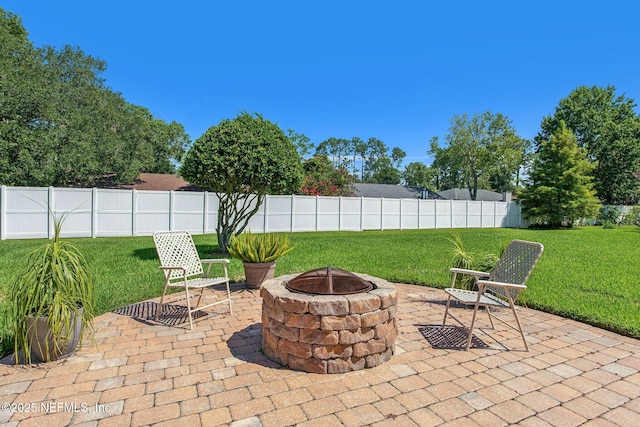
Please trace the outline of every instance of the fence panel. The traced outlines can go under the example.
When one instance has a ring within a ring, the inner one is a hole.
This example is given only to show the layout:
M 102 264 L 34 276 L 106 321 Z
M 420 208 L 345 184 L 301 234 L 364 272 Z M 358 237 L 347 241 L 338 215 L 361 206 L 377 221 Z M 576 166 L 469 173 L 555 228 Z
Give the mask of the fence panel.
M 14 187 L 0 186 L 0 239 L 49 238 L 53 233 L 49 209 L 57 215 L 68 213 L 62 235 L 66 237 L 96 237 L 150 235 L 157 230 L 186 230 L 194 234 L 215 233 L 218 219 L 219 200 L 216 193 L 91 189 Z M 296 196 L 268 196 L 249 222 L 248 229 L 254 232 L 348 231 L 450 228 L 518 227 L 522 225 L 521 208 L 516 203 L 437 200 Z

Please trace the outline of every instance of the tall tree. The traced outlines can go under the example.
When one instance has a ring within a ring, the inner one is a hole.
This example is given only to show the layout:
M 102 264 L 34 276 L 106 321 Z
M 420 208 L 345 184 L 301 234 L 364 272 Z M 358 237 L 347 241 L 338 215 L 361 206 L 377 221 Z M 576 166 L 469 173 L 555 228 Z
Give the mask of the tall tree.
M 355 178 L 357 176 L 358 170 L 356 165 L 357 159 L 360 159 L 360 180 L 363 180 L 364 166 L 364 158 L 366 151 L 367 144 L 359 137 L 353 137 L 350 142 L 350 149 L 353 157 L 352 166 L 352 172 Z
M 376 171 L 382 167 L 381 159 L 387 157 L 388 146 L 384 142 L 374 137 L 372 137 L 367 140 L 363 158 L 363 173 L 362 180 L 366 182 L 372 178 Z
M 314 145 L 311 141 L 310 138 L 303 134 L 299 134 L 292 129 L 287 129 L 287 135 L 290 140 L 296 148 L 300 157 L 304 159 L 311 155 Z
M 351 158 L 350 141 L 346 139 L 330 137 L 319 144 L 316 149 L 316 155 L 324 155 L 331 159 L 334 168 L 340 168 L 340 167 L 348 169 L 350 168 Z
M 127 103 L 122 96 L 108 88 L 101 76 L 107 67 L 105 62 L 87 55 L 79 48 L 64 47 L 59 49 L 51 47 L 35 48 L 31 43 L 19 17 L 0 9 L 0 128 L 0 183 L 7 185 L 38 186 L 85 186 L 99 184 L 107 175 L 114 183 L 131 182 L 142 172 L 163 171 L 175 171 L 175 162 L 179 160 L 189 139 L 181 125 L 174 122 L 169 124 L 156 119 L 144 108 Z
M 202 136 L 197 139 L 186 155 L 180 170 L 181 175 L 191 183 L 215 192 L 219 199 L 217 237 L 220 250 L 225 253 L 232 234 L 240 234 L 261 205 L 266 194 L 293 194 L 300 186 L 303 174 L 301 160 L 293 143 L 277 125 L 259 115 L 253 116 L 244 112 L 235 118 L 222 120 L 218 125 L 210 127 Z
M 402 175 L 404 181 L 407 186 L 413 186 L 429 188 L 434 186 L 436 171 L 421 162 L 410 162 L 405 168 Z
M 441 149 L 438 137 L 432 138 L 429 153 L 435 156 L 433 165 L 439 172 L 439 188 L 444 189 L 462 185 L 468 189 L 471 200 L 476 200 L 478 188 L 490 188 L 490 178 L 501 175 L 503 180 L 510 183 L 515 179 L 520 168 L 524 161 L 528 145 L 527 141 L 517 135 L 509 119 L 505 115 L 486 112 L 481 114 L 476 114 L 470 118 L 465 114 L 461 116 L 456 115 L 451 121 L 451 126 L 445 138 L 447 146 Z
M 553 116 L 544 117 L 541 125 L 542 129 L 535 140 L 538 147 L 554 133 L 562 120 L 576 136 L 578 144 L 586 149 L 590 160 L 594 162 L 594 184 L 600 199 L 607 204 L 632 204 L 637 202 L 640 194 L 640 116 L 634 111 L 635 101 L 622 95 L 616 96 L 614 86 L 601 87 L 595 86 L 590 87 L 582 86 L 572 91 L 569 96 L 561 100 Z
M 593 185 L 591 173 L 594 167 L 588 160 L 586 149 L 579 147 L 575 137 L 561 120 L 555 131 L 548 140 L 539 140 L 540 146 L 529 177 L 530 184 L 522 191 L 519 198 L 523 207 L 523 213 L 537 223 L 545 224 L 553 227 L 572 226 L 576 220 L 593 217 L 597 214 L 600 206 Z

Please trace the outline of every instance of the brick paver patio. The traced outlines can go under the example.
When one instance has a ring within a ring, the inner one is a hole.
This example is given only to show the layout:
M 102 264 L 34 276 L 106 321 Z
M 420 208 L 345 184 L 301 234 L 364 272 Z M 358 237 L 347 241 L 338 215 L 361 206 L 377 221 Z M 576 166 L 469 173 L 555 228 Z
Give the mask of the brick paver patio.
M 144 319 L 156 302 L 145 302 L 96 318 L 96 347 L 86 343 L 76 355 L 60 361 L 33 367 L 17 367 L 5 361 L 0 367 L 0 424 L 8 426 L 140 426 L 144 425 L 321 426 L 500 426 L 517 424 L 524 426 L 640 426 L 640 341 L 555 316 L 524 308 L 519 311 L 532 351 L 524 352 L 518 333 L 498 324 L 495 331 L 488 329 L 487 316 L 481 316 L 472 351 L 464 352 L 464 330 L 452 322 L 444 329 L 438 326 L 444 312 L 444 291 L 418 286 L 398 284 L 399 298 L 397 348 L 391 360 L 378 367 L 344 374 L 312 374 L 281 368 L 260 353 L 261 297 L 255 292 L 234 286 L 234 315 L 222 314 L 198 320 L 193 330 L 187 327 L 159 325 Z M 469 324 L 470 310 L 455 307 L 453 315 Z

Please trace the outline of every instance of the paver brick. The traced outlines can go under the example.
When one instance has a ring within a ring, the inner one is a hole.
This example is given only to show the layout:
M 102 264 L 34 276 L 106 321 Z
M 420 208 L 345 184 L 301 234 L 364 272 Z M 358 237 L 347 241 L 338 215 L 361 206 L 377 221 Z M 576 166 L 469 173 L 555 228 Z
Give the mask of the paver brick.
M 391 359 L 374 368 L 343 374 L 307 374 L 280 367 L 260 353 L 260 299 L 255 293 L 234 291 L 235 309 L 232 317 L 226 313 L 196 322 L 195 330 L 159 325 L 150 326 L 129 317 L 110 313 L 97 318 L 99 348 L 89 344 L 67 359 L 31 368 L 0 364 L 0 403 L 23 403 L 55 401 L 109 405 L 111 412 L 29 414 L 0 412 L 0 423 L 13 427 L 56 425 L 104 426 L 190 423 L 194 425 L 228 425 L 252 422 L 264 426 L 296 425 L 325 427 L 368 424 L 376 427 L 430 425 L 459 426 L 516 424 L 523 427 L 583 425 L 587 427 L 640 425 L 640 341 L 525 308 L 520 311 L 532 351 L 506 351 L 491 340 L 521 345 L 519 336 L 509 331 L 481 329 L 479 337 L 489 333 L 491 348 L 470 350 L 434 348 L 419 331 L 417 325 L 436 325 L 442 320 L 442 291 L 398 284 L 399 309 L 393 321 L 398 328 L 395 352 Z M 470 309 L 460 313 L 462 319 L 470 320 Z M 425 296 L 408 298 L 409 293 Z

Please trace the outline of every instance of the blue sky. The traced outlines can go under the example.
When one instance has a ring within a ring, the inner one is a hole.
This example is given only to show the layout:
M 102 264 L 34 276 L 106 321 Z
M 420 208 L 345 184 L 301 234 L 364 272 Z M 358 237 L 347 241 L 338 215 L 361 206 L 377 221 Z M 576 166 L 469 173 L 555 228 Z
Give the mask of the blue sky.
M 222 119 L 235 117 L 240 111 L 256 112 L 279 124 L 284 131 L 290 128 L 306 135 L 316 144 L 327 138 L 377 137 L 391 148 L 397 146 L 408 152 L 406 161 L 432 162 L 427 153 L 430 137 L 446 135 L 453 115 L 490 112 L 507 114 L 521 137 L 534 138 L 543 117 L 552 113 L 559 101 L 579 85 L 615 86 L 618 94 L 640 101 L 640 32 L 637 21 L 640 9 L 635 1 L 401 1 L 188 1 L 179 2 L 131 0 L 94 1 L 3 0 L 0 7 L 20 16 L 34 45 L 79 46 L 85 53 L 104 60 L 108 67 L 104 77 L 108 86 L 121 93 L 127 101 L 148 108 L 157 118 L 182 123 L 193 141 Z

